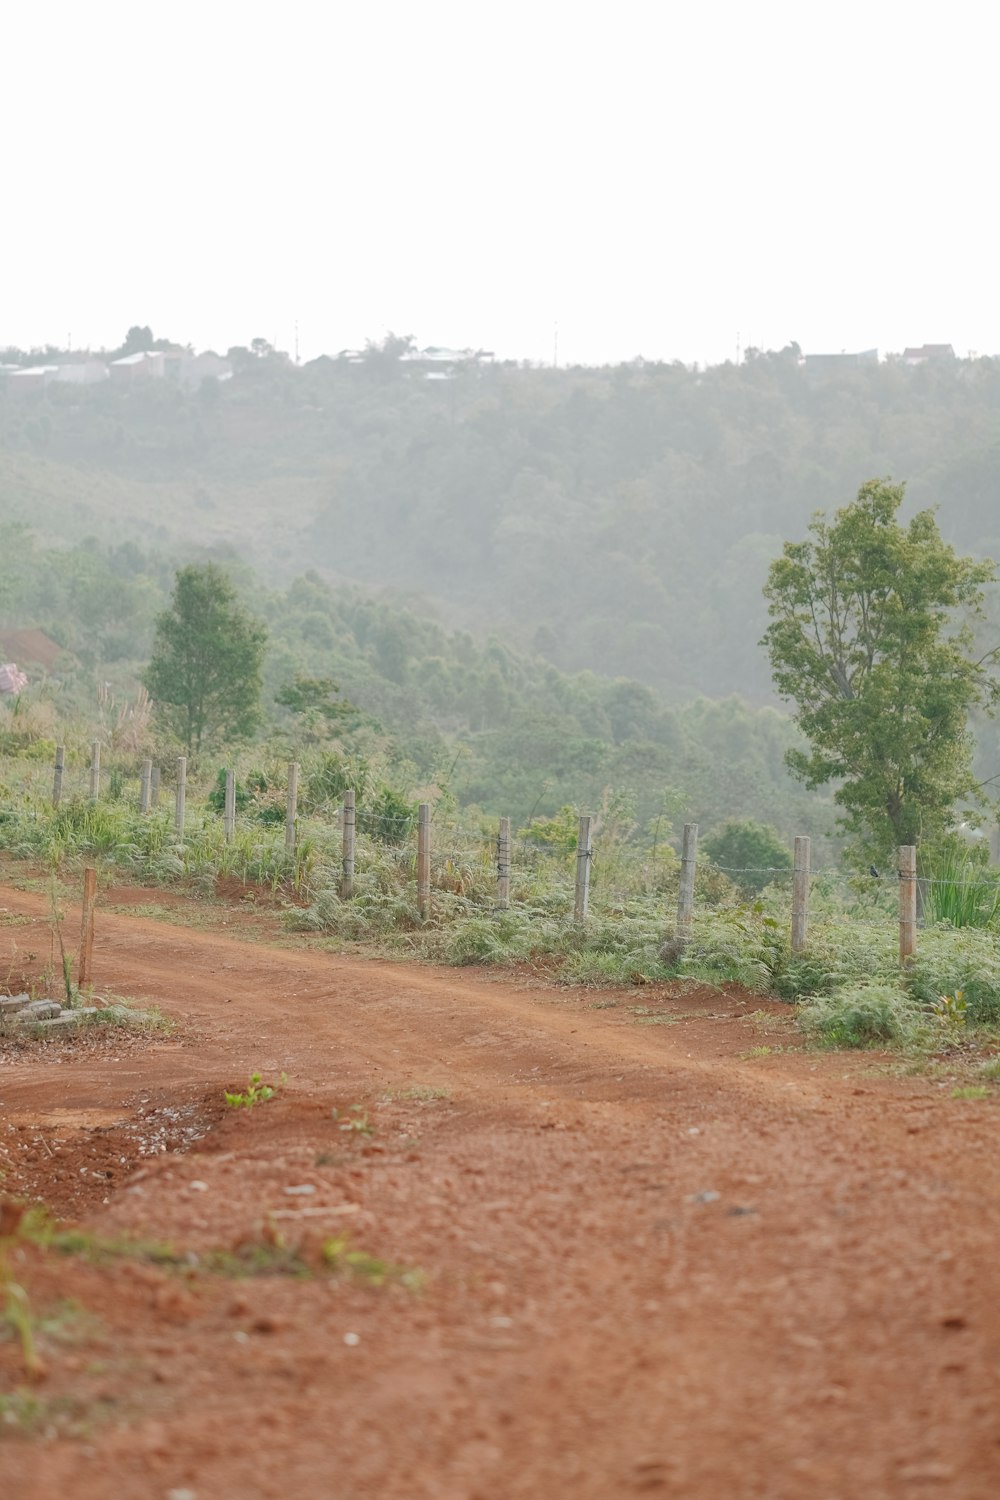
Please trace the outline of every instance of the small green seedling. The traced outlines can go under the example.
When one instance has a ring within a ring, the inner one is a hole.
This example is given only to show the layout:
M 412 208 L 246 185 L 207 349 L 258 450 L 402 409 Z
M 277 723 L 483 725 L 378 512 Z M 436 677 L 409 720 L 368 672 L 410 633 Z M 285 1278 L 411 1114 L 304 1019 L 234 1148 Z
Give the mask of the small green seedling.
M 225 1092 L 225 1101 L 228 1107 L 250 1109 L 256 1105 L 272 1099 L 280 1087 L 287 1082 L 286 1076 L 283 1072 L 275 1085 L 265 1083 L 262 1076 L 258 1071 L 251 1075 L 246 1090 L 241 1092 Z
M 956 988 L 954 995 L 940 995 L 931 1005 L 931 1011 L 942 1030 L 953 1033 L 962 1031 L 966 1027 L 968 1006 L 963 991 Z
M 358 1281 L 374 1287 L 379 1287 L 393 1281 L 411 1291 L 419 1291 L 424 1283 L 424 1274 L 417 1268 L 405 1268 L 383 1260 L 364 1251 L 352 1248 L 349 1237 L 345 1235 L 324 1241 L 321 1252 L 323 1266 L 335 1274 L 346 1274 Z
M 985 1086 L 979 1085 L 968 1085 L 954 1088 L 951 1095 L 952 1099 L 965 1100 L 982 1100 L 988 1098 L 990 1090 Z
M 369 1122 L 367 1113 L 360 1104 L 351 1105 L 348 1116 L 342 1118 L 339 1110 L 335 1108 L 331 1111 L 332 1117 L 338 1124 L 339 1130 L 369 1135 L 375 1134 L 375 1127 Z

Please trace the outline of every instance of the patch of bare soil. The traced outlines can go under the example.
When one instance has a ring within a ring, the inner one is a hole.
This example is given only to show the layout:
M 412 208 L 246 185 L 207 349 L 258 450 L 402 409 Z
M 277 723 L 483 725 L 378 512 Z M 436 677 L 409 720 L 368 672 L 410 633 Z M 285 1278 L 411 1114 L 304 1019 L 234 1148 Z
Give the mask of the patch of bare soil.
M 179 1029 L 131 1049 L 20 1052 L 0 1065 L 0 1166 L 15 1191 L 44 1199 L 91 1235 L 92 1258 L 25 1247 L 14 1266 L 37 1311 L 47 1379 L 27 1386 L 13 1338 L 0 1343 L 0 1454 L 6 1495 L 42 1500 L 71 1490 L 77 1500 L 147 1500 L 181 1490 L 208 1497 L 383 1497 L 387 1500 L 599 1500 L 628 1495 L 843 1500 L 992 1500 L 1000 1485 L 1000 1381 L 998 1100 L 960 1101 L 931 1079 L 878 1076 L 871 1062 L 799 1051 L 785 1008 L 689 984 L 599 995 L 482 975 L 266 948 L 217 933 L 108 914 L 98 917 L 97 985 L 158 1004 Z M 251 1110 L 225 1107 L 223 1090 L 244 1089 L 252 1072 L 281 1087 Z M 44 900 L 7 890 L 0 904 L 30 921 L 16 929 L 21 952 Z M 170 1265 L 121 1249 L 133 1240 L 174 1246 Z

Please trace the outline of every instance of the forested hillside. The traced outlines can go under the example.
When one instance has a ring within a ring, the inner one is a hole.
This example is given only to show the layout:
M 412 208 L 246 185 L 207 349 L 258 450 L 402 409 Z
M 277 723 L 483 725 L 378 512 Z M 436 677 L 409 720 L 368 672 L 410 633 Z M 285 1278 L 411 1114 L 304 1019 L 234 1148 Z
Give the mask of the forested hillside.
M 908 367 L 899 362 L 817 373 L 801 366 L 795 348 L 701 371 L 639 363 L 614 368 L 556 370 L 473 363 L 438 381 L 407 367 L 391 343 L 357 360 L 323 358 L 301 368 L 266 350 L 238 362 L 233 380 L 187 394 L 165 382 L 53 387 L 30 397 L 0 393 L 0 517 L 23 519 L 51 543 L 132 538 L 186 557 L 224 546 L 279 585 L 310 568 L 328 580 L 386 587 L 452 625 L 492 634 L 565 670 L 635 677 L 680 701 L 739 692 L 758 704 L 770 700 L 769 674 L 757 643 L 765 623 L 761 591 L 768 563 L 786 538 L 803 534 L 811 511 L 846 503 L 868 476 L 889 475 L 908 484 L 908 508 L 937 504 L 943 534 L 965 551 L 1000 554 L 1000 363 L 986 359 Z
M 791 782 L 782 760 L 794 734 L 788 718 L 772 708 L 752 709 L 736 698 L 670 706 L 648 685 L 586 672 L 570 675 L 501 641 L 447 628 L 432 618 L 373 599 L 354 587 L 333 588 L 313 572 L 283 588 L 267 589 L 247 566 L 231 568 L 246 603 L 269 627 L 260 756 L 301 748 L 303 727 L 277 700 L 295 677 L 333 678 L 358 713 L 337 727 L 335 742 L 344 754 L 374 755 L 405 790 L 432 783 L 464 807 L 511 815 L 518 825 L 566 806 L 601 808 L 622 827 L 667 831 L 678 818 L 695 818 L 707 829 L 730 816 L 770 822 L 787 835 L 808 830 L 819 837 L 832 830 L 831 804 Z M 99 685 L 119 704 L 132 700 L 152 645 L 154 621 L 168 601 L 174 572 L 170 558 L 130 543 L 51 549 L 16 527 L 0 527 L 0 628 L 42 627 L 66 652 L 47 676 L 33 670 L 27 701 L 49 704 L 59 719 L 99 728 Z M 17 721 L 0 714 L 0 749 L 5 731 L 17 741 Z

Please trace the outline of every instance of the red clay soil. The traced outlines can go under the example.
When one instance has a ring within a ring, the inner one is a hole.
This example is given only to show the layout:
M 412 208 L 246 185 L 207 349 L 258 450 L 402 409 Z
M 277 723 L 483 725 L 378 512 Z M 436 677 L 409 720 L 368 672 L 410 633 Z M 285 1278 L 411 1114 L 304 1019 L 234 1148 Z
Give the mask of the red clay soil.
M 17 1500 L 230 1500 L 359 1500 L 605 1500 L 630 1495 L 781 1500 L 993 1500 L 1000 1491 L 1000 1160 L 996 1148 L 999 1100 L 960 1101 L 936 1078 L 889 1076 L 877 1060 L 799 1051 L 785 1008 L 706 988 L 658 986 L 600 996 L 500 977 L 265 947 L 212 931 L 105 913 L 98 922 L 97 985 L 153 1002 L 178 1023 L 173 1034 L 140 1041 L 116 1033 L 4 1052 L 0 1064 L 0 1162 L 6 1193 L 35 1195 L 104 1240 L 168 1241 L 191 1256 L 188 1269 L 162 1269 L 131 1255 L 103 1264 L 28 1248 L 12 1261 L 36 1311 L 47 1378 L 29 1387 L 10 1336 L 0 1350 L 0 1492 Z M 0 970 L 47 946 L 41 897 L 0 889 Z M 207 1251 L 294 1248 L 314 1274 L 234 1277 L 206 1264 Z M 347 1234 L 352 1248 L 423 1274 L 422 1290 L 406 1278 L 322 1268 L 321 1243 Z M 288 1083 L 251 1111 L 225 1108 L 221 1096 L 256 1072 Z

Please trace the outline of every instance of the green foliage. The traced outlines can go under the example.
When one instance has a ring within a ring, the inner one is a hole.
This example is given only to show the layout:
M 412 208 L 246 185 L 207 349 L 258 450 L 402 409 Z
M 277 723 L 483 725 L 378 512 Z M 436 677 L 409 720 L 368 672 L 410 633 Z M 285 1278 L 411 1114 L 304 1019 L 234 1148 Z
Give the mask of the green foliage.
M 206 737 L 229 739 L 247 737 L 259 722 L 263 659 L 267 635 L 265 626 L 242 606 L 227 575 L 214 564 L 179 569 L 170 608 L 158 616 L 152 656 L 143 680 L 160 713 L 191 755 L 201 749 Z
M 253 1072 L 250 1077 L 246 1089 L 242 1091 L 225 1092 L 225 1101 L 228 1107 L 250 1109 L 273 1098 L 280 1087 L 286 1082 L 284 1073 L 277 1083 L 272 1085 L 265 1083 L 260 1072 Z
M 338 751 L 324 751 L 306 765 L 306 775 L 300 798 L 300 805 L 304 811 L 332 810 L 340 805 L 345 791 L 354 789 L 358 803 L 363 803 L 368 791 L 372 776 L 372 769 L 368 760 L 361 755 L 348 756 Z
M 0 1295 L 0 1325 L 6 1323 L 12 1329 L 20 1344 L 22 1362 L 25 1373 L 29 1379 L 40 1379 L 44 1373 L 44 1365 L 37 1352 L 35 1319 L 27 1292 L 19 1282 L 15 1281 L 10 1260 L 25 1232 L 26 1206 L 0 1200 Z
M 995 926 L 1000 909 L 1000 877 L 980 861 L 954 856 L 922 870 L 925 917 L 936 923 L 946 922 L 956 928 Z
M 387 845 L 399 845 L 409 840 L 417 821 L 417 804 L 392 787 L 382 785 L 356 812 L 356 827 L 376 840 Z
M 961 1035 L 965 1029 L 968 1017 L 968 1005 L 962 991 L 958 990 L 952 995 L 941 995 L 933 1001 L 930 1008 L 932 1016 L 944 1034 L 954 1037 Z
M 813 997 L 802 1004 L 799 1020 L 807 1032 L 825 1046 L 854 1048 L 903 1043 L 913 1038 L 919 1023 L 919 1011 L 910 996 L 895 984 L 856 984 L 846 986 L 835 994 Z
M 234 774 L 234 804 L 236 813 L 244 813 L 264 823 L 284 823 L 286 816 L 286 786 L 264 769 L 257 768 L 247 772 L 243 778 Z M 227 771 L 222 767 L 217 773 L 215 782 L 207 796 L 207 803 L 218 816 L 224 816 Z
M 345 1273 L 360 1282 L 378 1288 L 390 1281 L 411 1291 L 419 1291 L 424 1281 L 423 1273 L 415 1268 L 407 1268 L 383 1260 L 367 1252 L 353 1248 L 349 1236 L 341 1235 L 324 1241 L 321 1252 L 323 1266 L 335 1273 Z
M 554 816 L 539 818 L 518 831 L 517 837 L 551 851 L 563 854 L 571 854 L 576 850 L 579 836 L 579 815 L 571 805 L 563 805 Z
M 207 794 L 206 800 L 209 807 L 219 816 L 224 815 L 227 777 L 227 768 L 220 768 L 216 774 L 215 782 Z M 244 812 L 250 804 L 252 799 L 250 787 L 245 779 L 234 776 L 234 806 L 237 813 Z
M 759 892 L 779 875 L 792 869 L 792 859 L 786 844 L 775 829 L 750 819 L 741 821 L 731 820 L 711 832 L 701 847 L 715 865 L 724 870 L 741 890 L 750 894 Z
M 1000 942 L 994 934 L 986 930 L 967 928 L 956 934 L 947 927 L 926 929 L 920 933 L 916 956 L 907 976 L 908 987 L 914 998 L 932 1009 L 942 996 L 961 994 L 965 1004 L 965 1013 L 970 1023 L 994 1025 L 1000 1023 Z
M 338 1108 L 334 1108 L 331 1113 L 333 1119 L 337 1124 L 339 1130 L 346 1132 L 371 1136 L 375 1134 L 375 1126 L 370 1122 L 366 1111 L 362 1105 L 351 1105 L 345 1117 Z
M 299 721 L 301 737 L 304 743 L 317 743 L 336 728 L 356 720 L 358 712 L 354 705 L 338 697 L 339 685 L 329 677 L 317 678 L 296 674 L 292 682 L 284 684 L 275 694 L 275 702 L 285 708 Z
M 834 798 L 862 859 L 882 858 L 899 845 L 916 844 L 947 829 L 957 800 L 976 790 L 968 716 L 974 704 L 992 700 L 996 692 L 971 654 L 972 635 L 960 612 L 980 612 L 984 585 L 994 579 L 994 565 L 959 557 L 941 537 L 931 511 L 920 512 L 904 527 L 896 519 L 904 488 L 873 480 L 861 487 L 855 503 L 837 512 L 831 524 L 818 515 L 810 525 L 810 540 L 785 544 L 782 558 L 772 564 L 765 592 L 772 621 L 764 637 L 778 691 L 796 704 L 796 719 L 811 743 L 808 751 L 790 750 L 787 763 L 811 787 L 837 782 Z

